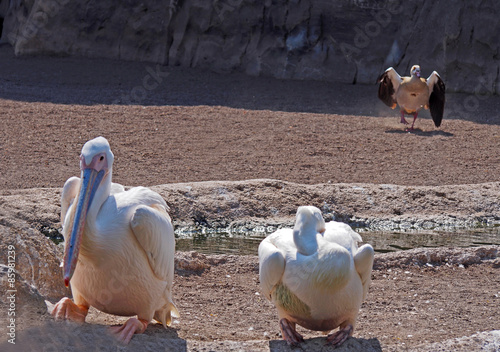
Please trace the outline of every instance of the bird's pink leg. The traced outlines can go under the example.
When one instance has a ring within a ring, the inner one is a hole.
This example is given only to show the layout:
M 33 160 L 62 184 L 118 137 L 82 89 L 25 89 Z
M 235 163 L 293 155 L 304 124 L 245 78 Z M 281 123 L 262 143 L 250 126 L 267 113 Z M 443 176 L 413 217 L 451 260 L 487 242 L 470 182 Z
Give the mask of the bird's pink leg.
M 404 116 L 404 112 L 405 111 L 401 110 L 401 118 L 400 123 L 405 124 L 409 124 L 406 120 Z
M 349 324 L 343 327 L 340 327 L 339 331 L 336 332 L 327 336 L 327 343 L 331 344 L 335 347 L 337 347 L 344 343 L 347 339 L 348 337 L 352 335 L 353 329 L 353 325 Z
M 416 112 L 413 114 L 414 118 L 411 126 L 409 129 L 406 130 L 412 131 L 414 128 L 414 124 L 418 116 L 418 112 Z
M 304 341 L 303 337 L 297 332 L 295 328 L 296 324 L 289 321 L 285 318 L 282 318 L 279 322 L 282 335 L 283 339 L 290 345 L 294 346 Z
M 78 305 L 74 303 L 70 298 L 64 297 L 55 305 L 51 313 L 52 316 L 54 316 L 55 320 L 69 320 L 77 322 L 84 322 L 89 308 L 88 306 Z
M 129 318 L 126 323 L 120 326 L 114 326 L 109 328 L 111 332 L 117 339 L 119 341 L 124 344 L 128 344 L 134 334 L 142 334 L 146 329 L 149 322 L 143 319 Z

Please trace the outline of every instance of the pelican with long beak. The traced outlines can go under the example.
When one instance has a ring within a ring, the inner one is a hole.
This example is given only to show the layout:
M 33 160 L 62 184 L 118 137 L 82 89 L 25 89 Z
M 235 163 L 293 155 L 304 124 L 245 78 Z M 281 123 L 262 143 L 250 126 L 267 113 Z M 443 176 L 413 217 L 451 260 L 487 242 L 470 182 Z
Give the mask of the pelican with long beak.
M 258 249 L 260 287 L 265 296 L 276 306 L 283 339 L 293 346 L 303 341 L 303 337 L 295 330 L 297 324 L 307 329 L 327 333 L 336 328 L 340 329 L 327 337 L 327 342 L 336 347 L 340 346 L 353 332 L 360 307 L 367 294 L 370 282 L 374 256 L 372 245 L 366 244 L 358 248 L 357 242 L 362 241 L 361 237 L 346 224 L 332 221 L 325 224 L 320 210 L 312 206 L 301 206 L 297 211 L 294 229 L 280 229 L 262 241 Z
M 84 322 L 90 306 L 106 313 L 123 316 L 138 316 L 129 319 L 123 326 L 115 326 L 110 329 L 122 343 L 128 343 L 135 333 L 143 333 L 153 318 L 167 328 L 171 323 L 171 318 L 180 316 L 173 302 L 171 292 L 173 284 L 175 241 L 173 228 L 166 203 L 160 195 L 147 188 L 137 187 L 125 191 L 124 187 L 111 181 L 114 157 L 107 140 L 101 136 L 85 143 L 80 156 L 81 178 L 73 177 L 67 180 L 63 188 L 61 202 L 61 219 L 65 244 L 63 275 L 65 286 L 71 286 L 73 301 L 65 297 L 56 304 L 52 312 L 56 320 L 70 320 Z

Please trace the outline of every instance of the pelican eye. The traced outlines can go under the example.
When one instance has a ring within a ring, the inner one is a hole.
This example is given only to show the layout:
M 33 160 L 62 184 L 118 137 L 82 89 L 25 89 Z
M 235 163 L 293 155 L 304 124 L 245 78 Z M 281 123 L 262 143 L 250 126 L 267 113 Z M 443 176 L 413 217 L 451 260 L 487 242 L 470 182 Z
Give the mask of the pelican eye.
M 104 156 L 101 156 L 100 159 L 100 161 L 103 161 L 104 160 Z

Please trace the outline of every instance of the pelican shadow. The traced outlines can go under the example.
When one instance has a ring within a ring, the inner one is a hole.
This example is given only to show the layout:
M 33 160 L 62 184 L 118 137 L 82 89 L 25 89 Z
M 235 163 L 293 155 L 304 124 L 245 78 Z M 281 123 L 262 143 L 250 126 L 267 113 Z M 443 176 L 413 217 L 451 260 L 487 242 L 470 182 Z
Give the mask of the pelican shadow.
M 0 350 L 5 351 L 80 351 L 93 350 L 97 347 L 99 351 L 111 351 L 115 352 L 121 350 L 118 342 L 108 331 L 109 326 L 105 325 L 87 323 L 83 324 L 68 322 L 60 322 L 48 321 L 44 324 L 39 326 L 28 328 L 20 332 L 16 338 L 16 345 L 5 343 L 0 345 Z M 179 338 L 176 330 L 171 328 L 165 329 L 160 325 L 149 325 L 144 334 L 134 336 L 126 348 L 129 351 L 136 351 L 143 350 L 152 351 L 156 350 L 161 351 L 178 351 L 182 352 L 187 351 L 187 344 L 186 340 Z
M 385 133 L 402 134 L 412 134 L 425 137 L 443 136 L 444 137 L 452 137 L 455 135 L 452 133 L 440 130 L 426 131 L 424 131 L 418 128 L 416 128 L 410 131 L 400 129 L 396 129 L 386 130 Z
M 269 341 L 269 348 L 270 352 L 297 351 L 306 351 L 310 352 L 319 351 L 329 351 L 342 352 L 353 351 L 376 352 L 381 352 L 382 348 L 378 339 L 374 338 L 370 339 L 356 338 L 350 337 L 341 345 L 336 348 L 326 344 L 326 337 L 317 337 L 315 338 L 307 339 L 295 348 L 288 345 L 287 341 L 281 340 L 273 340 Z

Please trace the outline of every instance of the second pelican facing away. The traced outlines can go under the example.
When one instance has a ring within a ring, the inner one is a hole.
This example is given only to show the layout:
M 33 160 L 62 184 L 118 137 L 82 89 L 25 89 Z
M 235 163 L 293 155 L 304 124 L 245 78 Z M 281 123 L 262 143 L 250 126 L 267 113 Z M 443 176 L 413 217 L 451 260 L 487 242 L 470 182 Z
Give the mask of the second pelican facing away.
M 67 287 L 70 283 L 74 302 L 68 298 L 64 298 L 56 304 L 52 313 L 57 320 L 64 319 L 84 322 L 90 306 L 110 314 L 125 316 L 137 315 L 137 319 L 131 317 L 123 326 L 111 328 L 121 342 L 128 343 L 134 334 L 144 332 L 149 322 L 154 318 L 165 326 L 170 325 L 172 316 L 179 316 L 172 299 L 171 292 L 174 274 L 174 260 L 175 242 L 173 228 L 167 210 L 167 205 L 160 195 L 144 187 L 138 187 L 125 191 L 123 186 L 111 182 L 112 168 L 114 157 L 107 140 L 101 136 L 88 142 L 83 146 L 80 158 L 81 178 L 72 177 L 66 181 L 63 189 L 61 203 L 61 219 L 65 244 L 64 269 L 64 282 Z
M 270 235 L 261 242 L 258 250 L 260 286 L 266 297 L 274 303 L 278 311 L 279 322 L 283 338 L 290 344 L 295 345 L 304 340 L 295 328 L 297 324 L 309 330 L 328 332 L 339 327 L 338 331 L 328 336 L 327 341 L 335 346 L 339 346 L 352 334 L 361 304 L 366 296 L 371 279 L 374 254 L 373 247 L 367 243 L 358 249 L 357 242 L 362 241 L 361 237 L 346 224 L 332 221 L 326 224 L 319 209 L 311 206 L 298 207 L 294 229 L 281 229 Z

